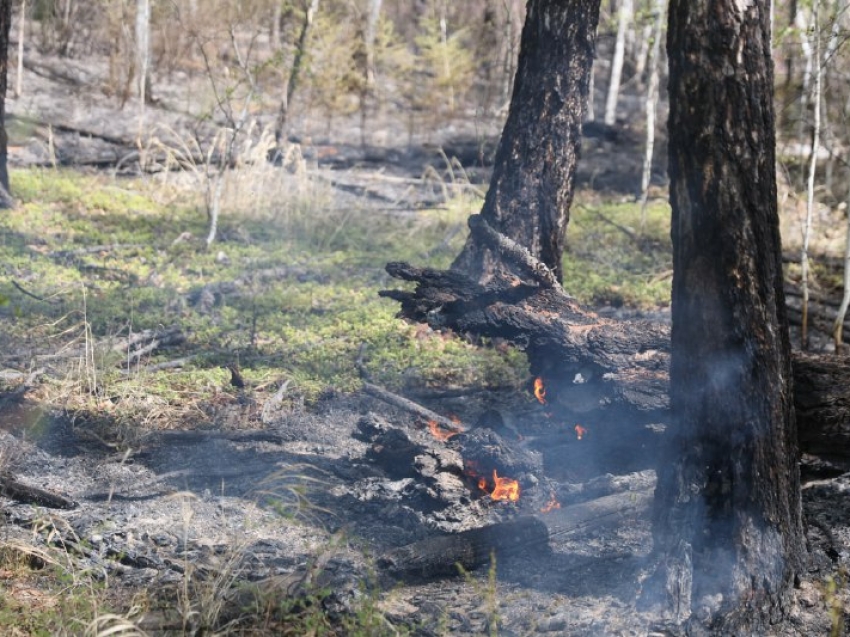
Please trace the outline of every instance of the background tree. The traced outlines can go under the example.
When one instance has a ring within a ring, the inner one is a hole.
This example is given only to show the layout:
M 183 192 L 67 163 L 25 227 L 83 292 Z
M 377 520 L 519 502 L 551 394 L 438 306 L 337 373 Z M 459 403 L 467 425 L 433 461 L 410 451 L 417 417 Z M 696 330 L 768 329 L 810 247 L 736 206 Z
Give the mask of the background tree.
M 626 35 L 634 13 L 633 0 L 621 0 L 618 9 L 618 24 L 609 80 L 603 120 L 606 125 L 613 125 L 616 120 L 616 110 L 619 94 L 625 56 L 625 49 Z
M 787 612 L 789 586 L 802 568 L 804 556 L 796 432 L 792 404 L 790 347 L 784 297 L 775 177 L 775 145 L 769 0 L 744 4 L 728 0 L 673 0 L 670 5 L 668 38 L 670 115 L 669 136 L 674 274 L 672 300 L 671 404 L 674 422 L 664 460 L 660 463 L 654 522 L 656 547 L 665 561 L 646 588 L 646 600 L 659 593 L 668 618 L 676 623 L 688 620 L 707 626 L 716 634 L 760 634 Z
M 0 207 L 7 207 L 11 206 L 9 177 L 7 164 L 8 156 L 8 139 L 5 121 L 5 101 L 7 92 L 9 39 L 11 26 L 12 12 L 12 0 L 0 0 L 0 186 L 2 190 L 0 194 Z
M 595 44 L 595 36 L 599 13 L 599 0 L 578 0 L 570 3 L 553 0 L 530 0 L 522 34 L 517 72 L 509 112 L 496 155 L 494 170 L 480 216 L 493 228 L 526 248 L 561 280 L 565 236 L 573 194 L 575 169 L 579 154 L 581 130 L 588 96 L 588 82 Z M 504 268 L 496 254 L 479 242 L 473 233 L 452 266 L 481 279 L 491 278 Z

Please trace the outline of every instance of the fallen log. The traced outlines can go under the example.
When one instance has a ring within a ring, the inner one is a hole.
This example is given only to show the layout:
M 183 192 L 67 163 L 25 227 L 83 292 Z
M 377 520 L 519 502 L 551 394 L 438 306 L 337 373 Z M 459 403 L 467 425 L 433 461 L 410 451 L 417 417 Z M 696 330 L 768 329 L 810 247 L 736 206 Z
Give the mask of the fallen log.
M 482 285 L 458 272 L 419 268 L 403 263 L 390 263 L 385 267 L 390 276 L 417 284 L 413 290 L 384 290 L 380 295 L 401 302 L 401 318 L 426 323 L 436 330 L 449 330 L 484 337 L 505 339 L 527 352 L 531 374 L 545 378 L 549 407 L 561 417 L 581 419 L 591 412 L 620 427 L 635 428 L 669 421 L 669 376 L 670 328 L 666 324 L 645 320 L 619 321 L 600 317 L 557 288 L 516 281 Z M 826 355 L 814 356 L 794 353 L 795 400 L 802 452 L 830 456 L 837 470 L 850 470 L 850 388 L 850 359 Z
M 850 472 L 850 358 L 839 355 L 816 355 L 796 353 L 793 360 L 795 398 L 799 443 L 803 452 L 812 455 L 833 466 L 833 472 Z
M 562 508 L 541 516 L 524 516 L 508 521 L 454 534 L 436 536 L 388 551 L 378 558 L 378 566 L 390 577 L 407 581 L 421 581 L 457 575 L 460 568 L 467 571 L 474 570 L 488 563 L 494 554 L 497 558 L 532 551 L 539 553 L 550 551 L 550 540 L 581 531 L 591 531 L 617 523 L 628 517 L 640 515 L 649 507 L 653 492 L 651 488 L 631 491 L 605 496 L 591 501 Z
M 0 496 L 25 504 L 31 504 L 48 508 L 73 509 L 77 507 L 77 503 L 63 496 L 35 487 L 28 485 L 17 480 L 10 473 L 0 473 Z

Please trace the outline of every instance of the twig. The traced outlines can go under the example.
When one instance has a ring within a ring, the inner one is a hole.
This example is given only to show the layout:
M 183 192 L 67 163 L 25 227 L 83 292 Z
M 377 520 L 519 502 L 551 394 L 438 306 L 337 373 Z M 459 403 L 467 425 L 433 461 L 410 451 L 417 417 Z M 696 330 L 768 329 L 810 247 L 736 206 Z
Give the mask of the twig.
M 364 381 L 363 386 L 363 391 L 372 396 L 389 404 L 409 412 L 427 421 L 434 421 L 441 427 L 451 431 L 455 431 L 462 427 L 457 423 L 434 412 L 412 401 L 373 384 Z
M 578 208 L 585 210 L 594 214 L 602 221 L 607 224 L 624 233 L 632 241 L 638 241 L 638 236 L 631 230 L 625 226 L 614 221 L 603 214 L 597 209 L 582 205 L 579 205 Z
M 35 294 L 30 292 L 21 286 L 14 278 L 11 282 L 15 288 L 25 295 L 30 297 L 38 301 L 43 302 L 49 302 L 48 300 Z
M 48 252 L 46 256 L 53 257 L 67 257 L 91 254 L 101 252 L 111 252 L 119 249 L 136 248 L 143 248 L 143 244 L 113 244 L 109 245 L 99 245 L 91 246 L 74 250 L 60 250 Z

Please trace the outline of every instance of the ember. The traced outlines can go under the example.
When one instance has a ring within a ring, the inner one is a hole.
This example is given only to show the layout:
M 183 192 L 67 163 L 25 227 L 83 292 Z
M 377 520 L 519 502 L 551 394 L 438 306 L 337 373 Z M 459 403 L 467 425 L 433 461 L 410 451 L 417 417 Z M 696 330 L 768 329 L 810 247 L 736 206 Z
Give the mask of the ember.
M 494 500 L 505 500 L 514 502 L 519 500 L 520 492 L 519 483 L 515 480 L 508 478 L 499 478 L 495 469 L 493 470 L 493 478 L 495 486 L 490 496 Z
M 578 440 L 582 440 L 583 436 L 587 433 L 587 429 L 583 427 L 579 424 L 576 424 L 574 428 L 576 433 L 577 438 Z
M 544 514 L 551 512 L 553 510 L 561 508 L 561 505 L 556 498 L 554 492 L 550 496 L 550 500 L 539 511 Z
M 436 438 L 442 442 L 445 442 L 462 431 L 461 429 L 455 430 L 444 429 L 435 421 L 428 421 L 428 427 L 431 434 Z
M 545 395 L 546 397 L 546 391 L 543 382 L 542 378 L 539 377 L 534 379 L 534 394 L 537 400 L 542 404 L 546 404 Z

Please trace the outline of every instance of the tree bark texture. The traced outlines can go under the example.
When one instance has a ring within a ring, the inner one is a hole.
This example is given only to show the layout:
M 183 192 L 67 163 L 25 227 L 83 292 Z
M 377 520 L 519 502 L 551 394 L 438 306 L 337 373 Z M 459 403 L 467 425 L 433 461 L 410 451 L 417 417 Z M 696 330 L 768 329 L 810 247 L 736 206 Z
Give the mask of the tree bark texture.
M 788 611 L 788 590 L 803 564 L 804 550 L 790 348 L 784 295 L 775 175 L 775 148 L 769 0 L 742 3 L 734 0 L 673 0 L 670 5 L 668 36 L 670 117 L 669 138 L 673 246 L 672 341 L 670 397 L 673 419 L 665 457 L 660 463 L 654 515 L 655 547 L 666 563 L 660 570 L 659 602 L 669 621 L 716 634 L 762 634 Z
M 521 39 L 517 73 L 508 116 L 496 155 L 494 171 L 481 213 L 489 225 L 527 249 L 561 279 L 565 235 L 574 188 L 575 166 L 579 156 L 581 128 L 587 102 L 589 73 L 593 58 L 600 0 L 530 0 Z M 511 274 L 503 271 L 504 264 L 490 248 L 470 239 L 451 267 L 483 281 Z
M 8 138 L 5 123 L 5 101 L 7 93 L 8 67 L 9 54 L 8 56 L 11 23 L 12 19 L 12 0 L 0 0 L 0 184 L 4 192 L 0 194 L 0 207 L 8 207 L 10 203 L 10 187 L 7 163 L 8 157 Z

